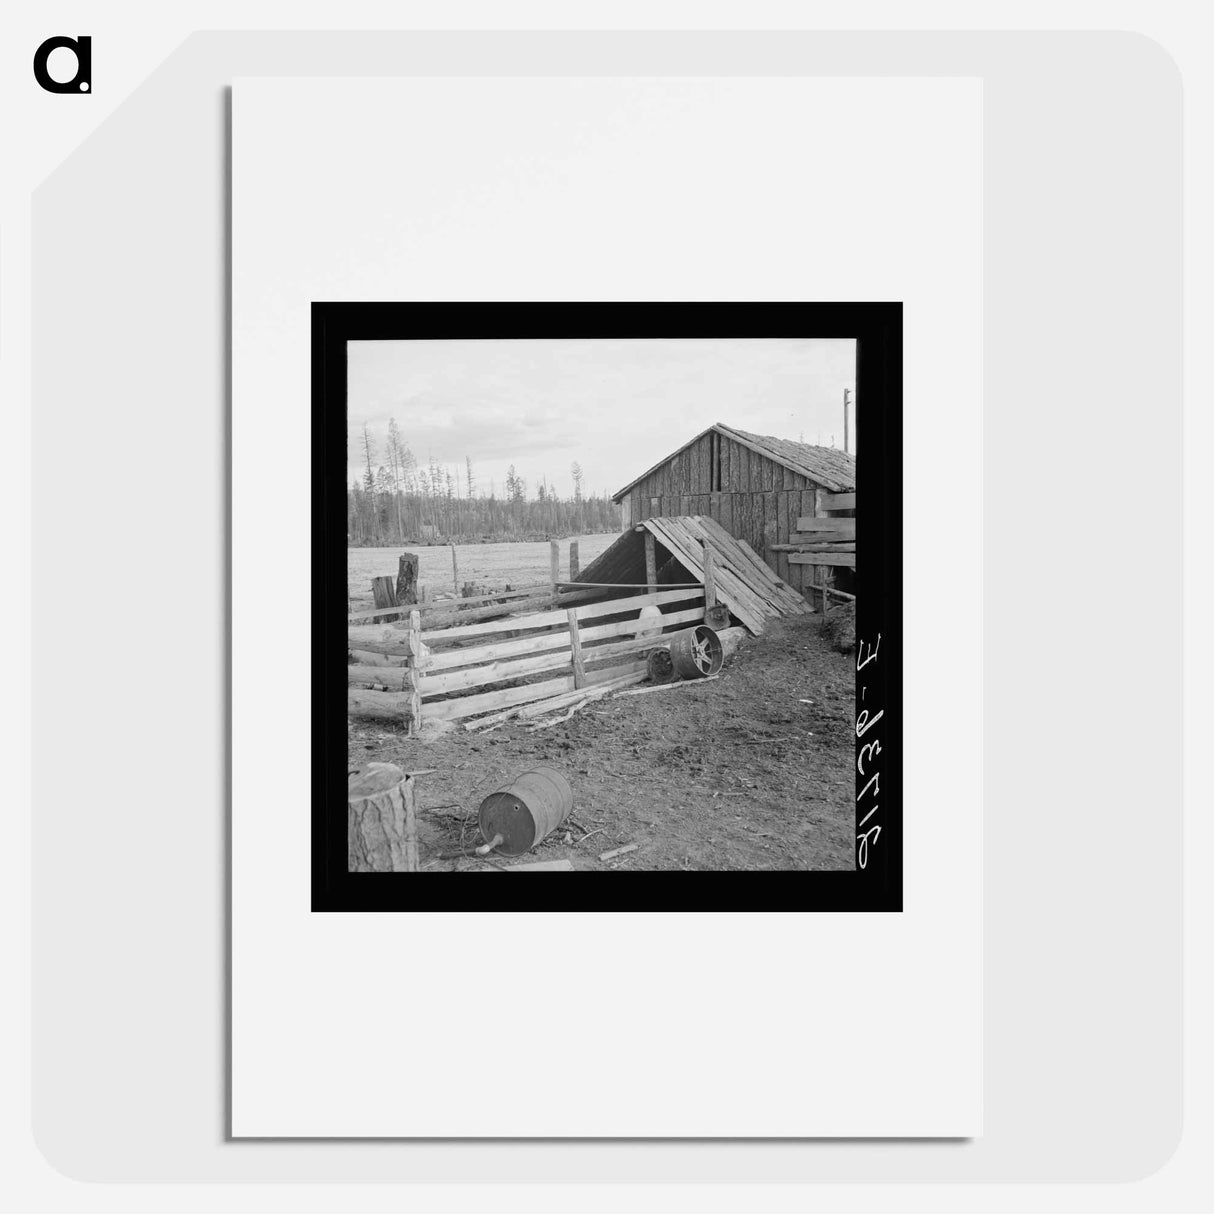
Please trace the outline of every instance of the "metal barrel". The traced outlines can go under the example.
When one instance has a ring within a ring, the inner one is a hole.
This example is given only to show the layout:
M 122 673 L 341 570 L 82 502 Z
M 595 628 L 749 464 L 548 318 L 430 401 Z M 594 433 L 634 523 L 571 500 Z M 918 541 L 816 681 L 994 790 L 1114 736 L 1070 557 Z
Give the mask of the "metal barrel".
M 496 853 L 508 856 L 521 855 L 532 849 L 560 825 L 572 810 L 572 790 L 564 775 L 554 768 L 538 767 L 523 772 L 489 794 L 481 803 L 478 816 L 481 833 L 487 842 L 500 835 L 503 841 L 494 849 Z
M 704 625 L 699 625 L 670 636 L 670 656 L 675 674 L 684 679 L 704 678 L 717 673 L 723 664 L 723 650 L 720 640 L 712 629 Z

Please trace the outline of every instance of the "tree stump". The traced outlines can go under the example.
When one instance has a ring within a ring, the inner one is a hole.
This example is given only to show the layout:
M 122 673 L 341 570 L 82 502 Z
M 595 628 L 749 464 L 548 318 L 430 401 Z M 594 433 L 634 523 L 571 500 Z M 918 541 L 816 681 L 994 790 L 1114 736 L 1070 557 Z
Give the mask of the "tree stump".
M 419 868 L 416 815 L 415 786 L 415 773 L 407 773 L 392 764 L 368 763 L 348 778 L 348 872 L 416 872 Z
M 393 580 L 390 576 L 377 576 L 372 579 L 372 590 L 375 608 L 380 609 L 399 605 L 399 601 L 396 595 Z M 400 615 L 385 615 L 376 617 L 377 622 L 387 623 L 396 621 L 400 619 Z
M 405 552 L 399 556 L 399 567 L 396 588 L 396 603 L 402 605 L 417 603 L 417 588 L 419 564 L 419 559 L 417 553 Z

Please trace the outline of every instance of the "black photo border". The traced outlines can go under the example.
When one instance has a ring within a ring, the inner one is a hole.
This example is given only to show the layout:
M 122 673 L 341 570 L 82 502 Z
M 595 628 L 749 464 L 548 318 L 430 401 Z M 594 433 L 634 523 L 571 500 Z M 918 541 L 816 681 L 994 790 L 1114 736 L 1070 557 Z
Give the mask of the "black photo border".
M 902 303 L 847 303 L 314 303 L 312 307 L 312 911 L 642 911 L 902 911 Z M 336 634 L 345 630 L 347 609 L 346 448 L 347 342 L 358 340 L 581 338 L 744 338 L 854 338 L 857 342 L 857 551 L 856 754 L 856 867 L 854 871 L 586 872 L 572 879 L 515 883 L 505 892 L 499 883 L 463 883 L 412 874 L 347 872 L 346 779 L 347 735 L 345 659 Z

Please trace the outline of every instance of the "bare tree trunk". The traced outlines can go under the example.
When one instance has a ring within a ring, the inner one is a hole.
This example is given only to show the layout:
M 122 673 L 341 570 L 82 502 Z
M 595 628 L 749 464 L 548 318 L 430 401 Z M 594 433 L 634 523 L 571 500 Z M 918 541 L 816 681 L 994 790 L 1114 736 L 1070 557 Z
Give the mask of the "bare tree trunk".
M 417 586 L 419 563 L 418 555 L 410 552 L 400 554 L 396 590 L 396 603 L 402 605 L 417 603 Z

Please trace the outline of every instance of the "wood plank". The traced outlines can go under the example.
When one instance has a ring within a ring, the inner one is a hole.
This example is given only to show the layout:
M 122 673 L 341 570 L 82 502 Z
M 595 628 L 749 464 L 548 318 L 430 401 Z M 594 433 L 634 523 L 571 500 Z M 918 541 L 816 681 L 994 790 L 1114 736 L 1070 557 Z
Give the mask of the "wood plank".
M 856 492 L 834 494 L 830 493 L 823 493 L 821 509 L 829 511 L 856 509 Z
M 797 530 L 804 533 L 813 532 L 829 532 L 836 533 L 840 538 L 854 539 L 856 534 L 856 519 L 849 518 L 798 517 L 797 522 Z
M 776 589 L 781 601 L 788 604 L 788 609 L 794 612 L 800 612 L 802 609 L 798 601 L 799 597 L 790 588 L 782 587 Z M 756 568 L 764 569 L 766 567 L 756 552 L 744 540 L 738 540 L 738 547 L 749 557 Z
M 415 609 L 410 611 L 408 621 L 408 651 L 410 655 L 410 663 L 406 671 L 410 701 L 409 736 L 415 738 L 418 734 L 422 721 L 422 703 L 420 688 L 419 664 L 429 656 L 422 639 L 421 613 Z
M 427 616 L 423 625 L 427 632 L 458 626 L 452 621 L 459 620 L 462 625 L 471 626 L 474 622 L 497 618 L 516 612 L 528 612 L 552 606 L 552 592 L 547 588 L 544 593 L 510 601 L 504 604 L 488 605 L 461 610 L 456 605 L 462 600 L 451 600 L 441 601 L 435 605 L 438 609 Z
M 783 580 L 787 581 L 789 577 L 789 567 L 786 556 L 778 546 L 787 542 L 790 532 L 790 500 L 791 494 L 787 492 L 780 492 L 778 506 L 777 545 L 775 549 L 777 553 L 776 568 L 777 575 Z
M 791 564 L 831 566 L 842 566 L 854 569 L 856 564 L 856 553 L 830 553 L 822 552 L 820 553 L 790 553 L 788 559 Z
M 696 523 L 701 537 L 710 541 L 725 561 L 726 565 L 737 573 L 752 590 L 760 586 L 773 589 L 770 582 L 774 576 L 770 568 L 741 540 L 730 536 L 726 541 L 713 534 L 712 530 L 701 523 Z
M 764 548 L 767 549 L 778 541 L 778 532 L 779 492 L 772 491 L 765 495 L 764 508 Z M 772 568 L 772 561 L 766 561 L 769 567 Z
M 575 582 L 564 582 L 558 584 L 563 587 L 579 587 L 596 588 L 609 590 L 634 589 L 649 592 L 649 583 L 597 583 Z M 659 583 L 666 590 L 684 589 L 689 590 L 702 590 L 702 583 L 696 582 L 694 583 Z M 604 602 L 611 602 L 620 600 L 603 599 Z
M 856 544 L 843 542 L 835 543 L 810 542 L 799 543 L 794 543 L 774 545 L 773 550 L 783 553 L 794 552 L 856 552 Z
M 424 640 L 430 645 L 447 640 L 458 640 L 505 631 L 522 631 L 564 624 L 567 620 L 563 609 L 518 615 L 481 623 L 437 629 L 424 633 Z M 651 594 L 641 594 L 618 599 L 609 599 L 576 607 L 579 621 L 600 616 L 638 610 L 645 605 L 661 605 L 702 595 L 702 588 L 664 590 Z M 363 630 L 351 628 L 350 633 Z
M 563 629 L 558 632 L 552 632 L 470 648 L 444 650 L 433 653 L 424 673 L 427 680 L 444 670 L 492 664 L 504 659 L 552 650 L 562 651 L 553 669 L 565 664 L 568 660 L 564 652 L 570 649 L 569 633 Z M 636 633 L 638 621 L 634 619 L 601 625 L 584 626 L 579 629 L 586 663 L 597 661 L 598 654 L 592 643 Z M 697 605 L 673 612 L 663 613 L 662 629 L 703 621 L 704 609 L 701 600 Z
M 683 564 L 703 575 L 703 550 L 695 537 L 704 538 L 706 534 L 693 519 L 679 524 L 664 522 L 650 523 L 660 529 L 664 545 L 675 553 Z M 717 596 L 734 609 L 734 613 L 754 632 L 756 624 L 761 629 L 764 614 L 732 573 L 720 572 L 717 576 Z
M 694 520 L 689 529 L 705 544 L 709 545 L 721 560 L 723 572 L 718 577 L 722 594 L 728 603 L 729 598 L 747 603 L 763 618 L 775 613 L 763 590 L 770 584 L 771 572 L 764 566 L 761 570 L 748 568 L 748 561 L 745 556 L 729 546 L 700 520 Z
M 774 613 L 732 568 L 733 560 L 724 547 L 716 549 L 723 561 L 724 567 L 716 572 L 718 598 L 726 604 L 754 634 L 762 631 L 764 621 Z M 701 554 L 694 549 L 690 538 L 666 524 L 657 524 L 665 528 L 664 540 L 688 567 L 699 570 L 701 566 Z M 694 519 L 685 524 L 692 537 L 697 536 L 716 545 L 716 539 Z
M 721 496 L 717 520 L 726 532 L 733 534 L 734 528 L 734 494 L 730 492 L 724 492 Z
M 588 642 L 615 636 L 626 636 L 636 633 L 638 621 L 634 619 L 582 628 L 581 635 L 587 662 L 594 660 L 594 651 L 589 648 L 585 648 Z M 662 613 L 661 626 L 664 631 L 675 625 L 701 622 L 705 616 L 702 598 L 697 605 L 675 612 Z
M 499 661 L 473 665 L 440 673 L 431 673 L 430 669 L 424 670 L 421 682 L 421 694 L 425 699 L 475 687 L 486 686 L 547 671 L 568 670 L 570 666 L 569 637 L 564 636 L 565 645 L 559 649 L 512 661 Z
M 568 633 L 562 629 L 521 638 L 506 640 L 465 648 L 456 648 L 433 652 L 425 671 L 427 677 L 443 670 L 495 662 L 503 658 L 520 656 L 554 649 L 563 650 L 569 647 Z
M 532 703 L 568 691 L 575 690 L 572 674 L 560 678 L 487 693 L 428 703 L 425 710 L 427 719 L 452 720 L 476 715 L 497 709 Z M 587 686 L 593 686 L 615 678 L 646 671 L 646 663 L 635 663 L 625 666 L 613 667 L 587 674 Z
M 647 671 L 636 671 L 631 674 L 618 677 L 595 686 L 563 693 L 556 696 L 511 710 L 502 715 L 514 715 L 521 721 L 531 720 L 576 705 L 580 705 L 600 699 L 627 686 L 644 681 L 647 677 Z
M 714 550 L 709 546 L 705 546 L 702 558 L 702 564 L 705 604 L 706 610 L 710 610 L 717 605 L 714 574 Z

